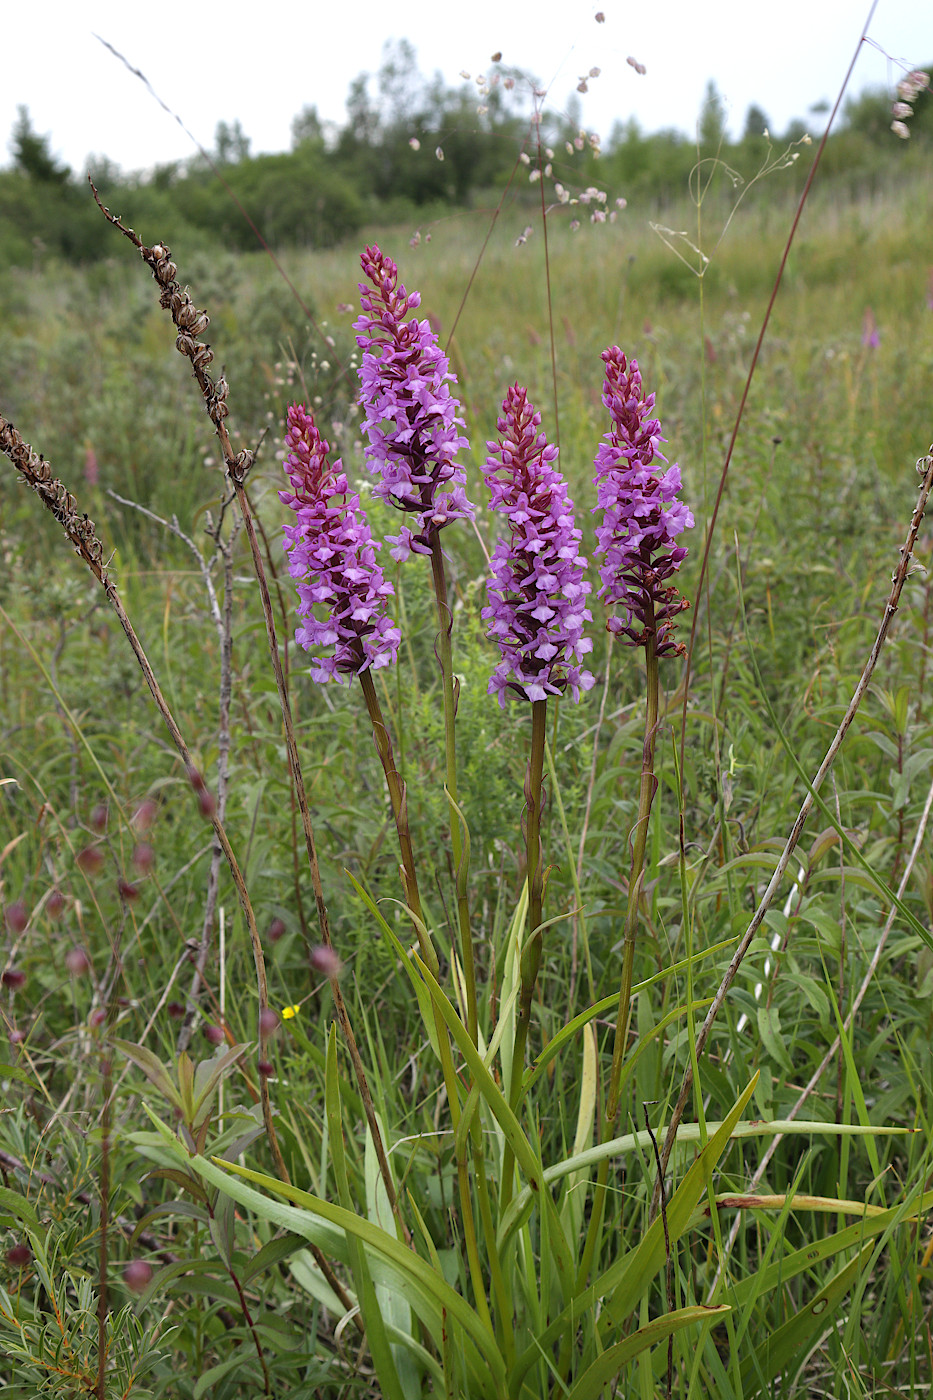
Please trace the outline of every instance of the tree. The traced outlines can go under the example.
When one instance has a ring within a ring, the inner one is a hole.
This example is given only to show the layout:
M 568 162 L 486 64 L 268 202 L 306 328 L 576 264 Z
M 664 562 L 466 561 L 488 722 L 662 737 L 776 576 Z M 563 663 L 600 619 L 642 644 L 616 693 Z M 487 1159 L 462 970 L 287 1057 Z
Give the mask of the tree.
M 249 158 L 250 139 L 244 133 L 240 122 L 237 118 L 230 126 L 223 120 L 218 122 L 215 132 L 215 160 L 219 165 L 236 164 Z
M 49 136 L 36 133 L 33 129 L 28 109 L 25 105 L 19 105 L 18 116 L 11 135 L 10 148 L 14 163 L 14 168 L 31 179 L 44 184 L 65 185 L 72 173 L 67 166 L 58 164 L 51 152 Z
M 766 130 L 770 132 L 771 124 L 769 119 L 761 107 L 756 104 L 751 104 L 747 111 L 742 135 L 743 139 L 760 138 Z
M 291 125 L 291 137 L 292 149 L 296 150 L 305 143 L 318 147 L 324 147 L 324 125 L 321 120 L 315 105 L 305 105 L 300 113 L 293 118 Z
M 701 149 L 706 152 L 715 154 L 726 141 L 726 115 L 724 103 L 714 81 L 710 80 L 707 85 L 698 121 L 698 139 Z

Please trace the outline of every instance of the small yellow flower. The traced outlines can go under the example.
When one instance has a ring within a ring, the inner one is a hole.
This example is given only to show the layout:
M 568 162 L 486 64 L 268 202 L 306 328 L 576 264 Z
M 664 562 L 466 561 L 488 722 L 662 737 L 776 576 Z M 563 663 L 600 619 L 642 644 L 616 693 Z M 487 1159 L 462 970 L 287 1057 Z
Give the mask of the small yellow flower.
M 281 1014 L 283 1019 L 287 1020 L 295 1018 L 300 1012 L 300 1005 L 294 1005 L 283 1007 Z

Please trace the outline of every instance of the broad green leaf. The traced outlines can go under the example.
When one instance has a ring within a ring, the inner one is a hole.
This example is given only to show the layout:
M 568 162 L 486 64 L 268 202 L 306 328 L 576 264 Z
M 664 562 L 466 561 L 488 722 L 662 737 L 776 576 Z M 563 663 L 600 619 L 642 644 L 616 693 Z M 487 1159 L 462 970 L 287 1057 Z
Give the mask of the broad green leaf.
M 666 1314 L 640 1328 L 622 1341 L 606 1349 L 585 1371 L 566 1394 L 568 1400 L 597 1400 L 603 1393 L 605 1387 L 615 1380 L 624 1366 L 640 1353 L 676 1332 L 695 1324 L 710 1324 L 732 1311 L 728 1305 L 709 1306 L 697 1305 Z
M 194 1400 L 200 1400 L 213 1384 L 238 1367 L 243 1367 L 244 1358 L 239 1349 L 237 1349 L 223 1361 L 203 1372 L 196 1384 L 193 1392 Z
M 824 1286 L 810 1302 L 760 1344 L 753 1355 L 742 1364 L 743 1400 L 749 1400 L 805 1350 L 817 1332 L 823 1330 L 832 1314 L 850 1290 L 864 1268 L 868 1266 L 875 1244 L 869 1243 Z
M 394 1353 L 386 1333 L 386 1320 L 382 1306 L 386 1294 L 380 1295 L 374 1286 L 366 1255 L 359 1239 L 351 1233 L 347 1239 L 349 1259 L 373 1365 L 382 1392 L 387 1400 L 406 1400 L 396 1365 Z M 332 1021 L 328 1038 L 325 1087 L 325 1105 L 328 1127 L 328 1140 L 341 1202 L 345 1210 L 353 1210 L 346 1162 L 337 1068 L 336 1025 Z
M 788 1075 L 793 1075 L 793 1066 L 782 1037 L 780 1015 L 778 1007 L 772 1004 L 759 1006 L 757 1014 L 758 1031 L 765 1049 L 772 1059 L 784 1069 Z
M 8 1212 L 25 1224 L 29 1229 L 39 1232 L 39 1223 L 37 1213 L 28 1199 L 12 1189 L 0 1187 L 0 1209 Z
M 112 1044 L 139 1067 L 171 1105 L 182 1112 L 184 1106 L 178 1090 L 171 1076 L 165 1066 L 147 1047 L 128 1042 L 115 1037 Z

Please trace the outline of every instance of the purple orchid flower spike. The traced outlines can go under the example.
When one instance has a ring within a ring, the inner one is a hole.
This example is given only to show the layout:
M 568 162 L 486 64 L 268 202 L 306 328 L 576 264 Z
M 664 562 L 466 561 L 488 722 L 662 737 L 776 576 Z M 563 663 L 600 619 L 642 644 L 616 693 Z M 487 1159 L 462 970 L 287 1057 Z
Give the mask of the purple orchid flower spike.
M 592 649 L 592 642 L 583 635 L 584 623 L 592 618 L 584 602 L 591 586 L 584 580 L 585 560 L 579 553 L 580 531 L 574 527 L 573 507 L 563 478 L 553 465 L 559 452 L 539 430 L 542 418 L 528 401 L 525 389 L 516 385 L 508 390 L 497 424 L 500 440 L 488 443 L 489 456 L 482 469 L 490 489 L 492 507 L 507 516 L 510 537 L 498 539 L 492 558 L 493 578 L 488 584 L 489 605 L 481 613 L 500 648 L 502 659 L 489 682 L 489 692 L 497 695 L 503 708 L 509 688 L 532 703 L 569 688 L 575 700 L 595 683 L 592 675 L 575 664 Z
M 312 660 L 311 673 L 316 683 L 353 676 L 395 663 L 401 634 L 386 612 L 386 600 L 394 592 L 375 559 L 379 544 L 374 542 L 357 494 L 351 494 L 340 462 L 328 463 L 329 444 L 321 437 L 311 414 L 301 404 L 289 407 L 285 467 L 293 490 L 280 490 L 280 499 L 294 511 L 298 523 L 284 527 L 284 546 L 289 555 L 288 573 L 298 581 L 299 612 L 305 623 L 296 631 L 296 642 L 305 649 L 322 648 L 327 653 Z
M 600 598 L 608 608 L 618 608 L 621 614 L 611 617 L 607 629 L 633 646 L 644 645 L 654 636 L 656 656 L 682 654 L 685 648 L 672 638 L 675 617 L 689 605 L 666 580 L 679 568 L 688 551 L 674 542 L 683 531 L 695 525 L 692 513 L 678 497 L 681 487 L 681 472 L 676 464 L 657 476 L 653 463 L 666 461 L 661 452 L 660 422 L 650 416 L 656 396 L 644 394 L 637 361 L 628 362 L 619 347 L 611 347 L 601 354 L 606 367 L 603 401 L 612 416 L 612 426 L 599 448 L 596 457 L 597 510 L 603 512 L 603 523 L 597 527 L 597 555 L 602 555 Z
M 411 552 L 431 554 L 431 535 L 456 519 L 473 519 L 474 510 L 465 493 L 466 470 L 454 459 L 470 443 L 458 430 L 464 426 L 449 385 L 457 382 L 427 320 L 405 319 L 420 305 L 420 296 L 398 283 L 398 266 L 374 245 L 363 253 L 360 263 L 373 288 L 360 283 L 362 315 L 353 325 L 363 354 L 360 369 L 363 428 L 369 440 L 367 457 L 380 479 L 373 493 L 411 517 L 412 524 L 403 526 L 398 537 L 389 537 L 394 559 L 405 560 Z

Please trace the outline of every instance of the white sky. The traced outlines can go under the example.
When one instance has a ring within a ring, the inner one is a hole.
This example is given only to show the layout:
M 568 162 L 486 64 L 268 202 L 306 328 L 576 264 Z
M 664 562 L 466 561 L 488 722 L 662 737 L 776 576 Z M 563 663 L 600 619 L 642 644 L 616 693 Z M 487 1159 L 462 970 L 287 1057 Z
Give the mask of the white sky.
M 211 148 L 217 121 L 239 119 L 255 153 L 289 149 L 291 119 L 307 104 L 316 104 L 321 117 L 343 123 L 348 84 L 361 71 L 377 72 L 385 39 L 411 39 L 424 75 L 439 70 L 449 86 L 457 83 L 460 70 L 483 73 L 496 50 L 510 63 L 533 72 L 548 88 L 548 107 L 563 109 L 580 76 L 596 65 L 603 71 L 582 100 L 583 122 L 607 138 L 614 120 L 634 115 L 647 133 L 671 126 L 692 134 L 707 80 L 713 77 L 725 99 L 732 131 L 739 134 L 749 104 L 761 105 L 778 134 L 797 116 L 819 133 L 825 119 L 807 116 L 811 103 L 834 100 L 868 16 L 871 0 L 785 0 L 769 4 L 746 0 L 595 0 L 469 0 L 461 6 L 442 0 L 410 0 L 394 7 L 385 0 L 313 0 L 302 7 L 293 0 L 226 0 L 225 4 L 145 5 L 125 0 L 44 0 L 28 6 L 2 0 L 3 77 L 0 83 L 0 164 L 9 164 L 7 145 L 19 103 L 28 105 L 35 129 L 51 136 L 53 152 L 80 173 L 89 154 L 106 155 L 128 171 L 194 154 L 191 141 L 138 80 L 99 43 L 95 33 L 119 50 L 206 148 Z M 864 43 L 849 92 L 898 79 L 895 59 L 912 66 L 933 63 L 933 3 L 929 0 L 879 0 L 868 34 L 880 48 Z M 629 54 L 648 67 L 643 78 L 625 63 Z

